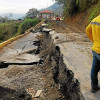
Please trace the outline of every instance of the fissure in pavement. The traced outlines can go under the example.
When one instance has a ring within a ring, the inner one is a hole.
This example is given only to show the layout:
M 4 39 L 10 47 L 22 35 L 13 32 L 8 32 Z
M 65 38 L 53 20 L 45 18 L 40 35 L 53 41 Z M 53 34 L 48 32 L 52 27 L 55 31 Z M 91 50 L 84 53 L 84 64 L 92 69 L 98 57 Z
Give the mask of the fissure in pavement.
M 56 100 L 83 100 L 84 99 L 81 93 L 81 90 L 80 90 L 80 84 L 78 80 L 74 78 L 74 73 L 71 70 L 68 69 L 67 66 L 64 64 L 64 61 L 63 61 L 63 56 L 60 50 L 60 48 L 57 46 L 55 46 L 51 37 L 49 33 L 50 31 L 44 31 L 42 30 L 42 32 L 41 35 L 43 35 L 43 38 L 42 41 L 40 40 L 39 41 L 36 41 L 33 44 L 38 46 L 37 50 L 35 50 L 35 54 L 39 54 L 40 55 L 40 59 L 42 59 L 42 63 L 44 63 L 42 65 L 44 67 L 45 70 L 45 66 L 49 65 L 51 67 L 52 70 L 52 77 L 54 79 L 54 81 L 56 84 L 59 85 L 58 91 L 60 91 L 62 93 L 63 96 L 62 97 L 58 98 Z M 21 89 L 20 92 L 19 91 L 17 92 L 17 91 L 11 90 L 7 88 L 8 90 L 7 91 L 9 90 L 11 92 L 11 95 L 12 95 L 12 92 L 13 92 L 14 97 L 18 97 L 18 98 L 16 98 L 16 100 L 31 100 L 31 96 L 27 94 L 26 91 L 24 91 L 24 89 Z M 7 64 L 4 61 L 3 63 L 0 63 L 0 67 L 5 67 L 5 66 L 8 67 L 9 64 L 15 64 L 15 63 L 9 63 Z M 6 90 L 3 87 L 0 87 L 0 88 L 3 88 L 3 90 Z M 21 65 L 21 63 L 16 63 L 16 64 L 20 64 Z M 11 99 L 7 98 L 7 96 L 6 97 L 7 99 L 11 100 Z M 15 98 L 14 99 L 12 98 L 12 100 L 15 100 Z M 29 63 L 27 65 L 29 65 Z M 4 95 L 3 95 L 5 97 Z M 16 95 L 18 95 L 16 96 Z M 31 52 L 30 53 L 31 53 Z M 22 64 L 23 65 L 23 64 Z M 21 92 L 22 91 L 22 92 Z M 52 100 L 52 99 L 51 100 Z
M 64 98 L 62 99 L 58 99 L 61 100 L 84 100 L 83 96 L 82 96 L 80 88 L 80 84 L 78 80 L 74 78 L 74 74 L 71 70 L 70 71 L 64 63 L 63 59 L 63 55 L 62 55 L 59 47 L 54 45 L 53 42 L 53 41 L 49 33 L 49 31 L 43 31 L 44 39 L 42 43 L 42 46 L 39 47 L 41 52 L 40 51 L 40 55 L 44 61 L 44 63 L 47 63 L 43 66 L 46 66 L 46 64 L 50 64 L 48 65 L 51 66 L 52 70 L 53 78 L 56 84 L 59 84 L 59 91 L 63 94 Z

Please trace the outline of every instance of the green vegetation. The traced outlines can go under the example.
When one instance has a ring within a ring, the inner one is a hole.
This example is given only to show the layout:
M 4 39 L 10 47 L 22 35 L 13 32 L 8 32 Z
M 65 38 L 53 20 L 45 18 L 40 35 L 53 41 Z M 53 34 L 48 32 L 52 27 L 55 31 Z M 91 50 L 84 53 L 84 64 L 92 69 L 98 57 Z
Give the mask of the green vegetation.
M 21 34 L 23 34 L 25 31 L 33 26 L 35 26 L 38 22 L 39 24 L 40 20 L 36 18 L 37 19 L 27 19 L 22 22 L 19 27 L 18 32 Z
M 36 18 L 37 19 L 26 19 L 22 22 L 18 21 L 17 22 L 13 21 L 2 23 L 0 23 L 0 42 L 2 42 L 17 35 L 22 34 L 28 29 L 32 27 L 33 26 L 34 26 L 40 22 L 40 20 Z
M 64 6 L 64 14 L 65 18 L 70 16 L 70 17 L 78 13 L 80 13 L 84 11 L 87 11 L 89 16 L 89 20 L 88 18 L 89 22 L 95 17 L 100 14 L 100 0 L 55 0 L 62 4 L 63 2 Z
M 65 16 L 73 16 L 73 15 L 86 10 L 90 8 L 88 7 L 92 7 L 90 6 L 97 4 L 98 0 L 67 0 L 66 4 L 65 5 L 64 12 Z
M 27 18 L 36 18 L 37 15 L 39 15 L 39 11 L 37 9 L 33 8 L 31 10 L 30 8 L 28 12 L 27 13 L 26 19 Z
M 100 15 L 100 0 L 99 1 L 96 5 L 94 5 L 90 8 L 88 12 L 89 14 L 89 22 L 94 18 L 99 15 Z
M 15 35 L 18 31 L 18 28 L 20 23 L 18 22 L 19 23 L 12 22 L 9 22 L 5 23 L 0 23 L 0 42 L 4 41 L 10 38 Z
M 70 17 L 77 13 L 79 9 L 79 2 L 78 4 L 79 0 L 68 0 L 65 5 L 64 9 L 64 13 L 65 17 L 71 16 Z
M 79 2 L 79 11 L 81 12 L 87 10 L 85 9 L 89 9 L 89 7 L 91 7 L 93 5 L 97 4 L 99 0 L 78 0 Z

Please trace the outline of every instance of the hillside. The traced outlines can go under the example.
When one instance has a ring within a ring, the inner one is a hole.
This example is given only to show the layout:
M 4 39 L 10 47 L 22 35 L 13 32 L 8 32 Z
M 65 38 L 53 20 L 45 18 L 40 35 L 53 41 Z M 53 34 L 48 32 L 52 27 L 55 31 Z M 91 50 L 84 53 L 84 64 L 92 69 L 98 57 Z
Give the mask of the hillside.
M 65 5 L 64 12 L 65 22 L 70 25 L 79 29 L 84 32 L 85 32 L 85 30 L 86 26 L 90 23 L 88 22 L 91 22 L 91 20 L 100 14 L 100 0 L 70 0 L 72 1 L 67 1 L 67 3 Z
M 63 15 L 63 4 L 58 4 L 57 2 L 55 3 L 49 7 L 48 8 L 40 9 L 40 11 L 44 10 L 48 10 L 52 11 L 56 14 L 59 15 Z

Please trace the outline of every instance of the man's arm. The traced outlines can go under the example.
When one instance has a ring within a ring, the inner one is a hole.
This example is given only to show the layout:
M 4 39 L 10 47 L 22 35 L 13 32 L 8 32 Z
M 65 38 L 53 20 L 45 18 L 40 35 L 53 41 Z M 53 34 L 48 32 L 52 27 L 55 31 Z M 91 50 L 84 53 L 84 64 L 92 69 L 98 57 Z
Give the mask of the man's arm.
M 92 30 L 91 23 L 87 26 L 86 31 L 86 33 L 89 38 L 92 42 L 94 42 L 93 39 L 92 34 Z

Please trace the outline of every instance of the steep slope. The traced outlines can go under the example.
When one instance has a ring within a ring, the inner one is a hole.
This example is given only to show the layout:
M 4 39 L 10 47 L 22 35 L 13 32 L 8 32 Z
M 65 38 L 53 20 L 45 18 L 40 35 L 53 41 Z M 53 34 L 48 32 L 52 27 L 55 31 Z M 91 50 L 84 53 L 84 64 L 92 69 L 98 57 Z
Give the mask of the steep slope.
M 92 0 L 90 1 L 86 0 L 77 0 L 79 1 L 78 4 L 76 4 L 75 8 L 77 5 L 78 9 L 76 10 L 75 11 L 73 6 L 73 9 L 71 5 L 70 8 L 72 9 L 67 8 L 67 5 L 65 5 L 64 12 L 65 18 L 65 22 L 70 25 L 74 27 L 76 27 L 82 31 L 86 32 L 85 31 L 86 26 L 90 23 L 88 22 L 91 22 L 91 20 L 100 14 L 100 0 Z M 73 4 L 71 2 L 68 4 Z M 76 0 L 72 0 L 70 1 L 74 1 Z M 87 2 L 87 1 L 88 1 L 88 5 Z
M 89 16 L 87 11 L 83 11 L 85 12 L 82 12 L 72 16 L 73 17 L 66 17 L 65 19 L 65 23 L 83 32 L 85 32 L 86 26 L 89 24 L 88 17 Z

